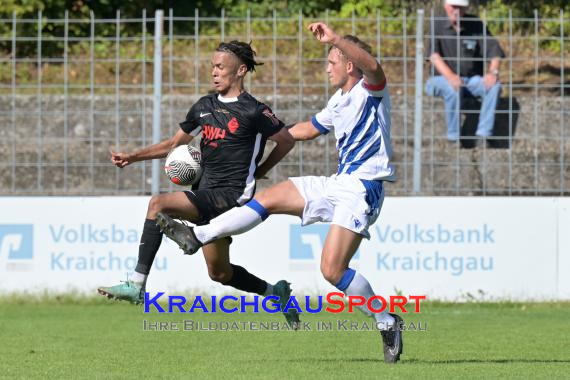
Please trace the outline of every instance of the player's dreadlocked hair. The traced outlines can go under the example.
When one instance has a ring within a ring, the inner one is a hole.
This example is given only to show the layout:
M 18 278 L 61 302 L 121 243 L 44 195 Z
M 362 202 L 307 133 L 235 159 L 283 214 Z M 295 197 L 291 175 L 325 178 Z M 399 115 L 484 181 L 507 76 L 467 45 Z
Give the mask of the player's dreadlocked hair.
M 233 54 L 237 56 L 246 66 L 248 71 L 252 72 L 255 71 L 255 66 L 262 65 L 264 64 L 255 61 L 256 52 L 251 48 L 251 43 L 247 43 L 239 41 L 234 40 L 228 43 L 221 42 L 216 50 L 216 51 L 221 52 L 228 52 Z

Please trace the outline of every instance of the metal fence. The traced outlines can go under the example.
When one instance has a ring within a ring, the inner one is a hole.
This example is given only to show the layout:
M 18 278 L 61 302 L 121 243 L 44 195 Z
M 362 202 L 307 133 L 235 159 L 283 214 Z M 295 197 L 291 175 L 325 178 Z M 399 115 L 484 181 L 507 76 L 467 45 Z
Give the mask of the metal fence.
M 115 19 L 70 19 L 66 13 L 62 19 L 44 19 L 40 12 L 35 19 L 1 18 L 0 59 L 0 195 L 70 195 L 143 194 L 174 189 L 155 163 L 137 163 L 121 170 L 111 165 L 109 150 L 129 151 L 173 135 L 193 102 L 210 90 L 210 57 L 220 40 L 251 40 L 263 65 L 245 82 L 249 92 L 272 107 L 275 113 L 287 123 L 306 120 L 321 109 L 333 93 L 324 70 L 328 48 L 316 42 L 305 26 L 316 20 L 303 17 L 250 17 L 227 17 L 223 10 L 219 17 L 201 17 L 197 9 L 191 17 L 178 17 L 171 12 L 134 19 L 123 19 L 118 11 Z M 565 65 L 569 58 L 568 20 L 561 11 L 558 18 L 513 18 L 510 14 L 497 19 L 481 14 L 508 56 L 502 62 L 503 107 L 498 110 L 506 135 L 491 138 L 491 143 L 464 137 L 459 145 L 447 143 L 442 100 L 423 96 L 423 84 L 433 69 L 425 59 L 423 43 L 432 37 L 431 26 L 437 15 L 421 11 L 396 17 L 380 14 L 343 19 L 323 17 L 337 32 L 355 34 L 372 45 L 387 74 L 392 98 L 392 137 L 399 180 L 387 188 L 394 195 L 566 195 L 570 194 L 569 131 L 565 121 L 569 104 L 564 95 L 568 82 Z M 262 187 L 294 175 L 330 175 L 336 171 L 337 161 L 334 137 L 329 135 L 299 144 L 272 172 L 270 180 L 259 182 Z

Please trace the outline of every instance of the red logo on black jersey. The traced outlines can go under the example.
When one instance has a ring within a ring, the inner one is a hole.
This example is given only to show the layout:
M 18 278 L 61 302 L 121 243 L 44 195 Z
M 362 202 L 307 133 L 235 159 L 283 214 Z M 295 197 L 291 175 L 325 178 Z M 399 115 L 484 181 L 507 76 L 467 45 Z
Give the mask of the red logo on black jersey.
M 228 123 L 228 128 L 232 134 L 239 128 L 239 124 L 236 118 L 234 116 Z
M 216 148 L 217 144 L 211 144 L 212 141 L 217 140 L 224 139 L 226 135 L 226 131 L 220 128 L 211 126 L 212 125 L 204 125 L 203 127 L 202 136 L 202 140 L 204 145 L 210 144 Z

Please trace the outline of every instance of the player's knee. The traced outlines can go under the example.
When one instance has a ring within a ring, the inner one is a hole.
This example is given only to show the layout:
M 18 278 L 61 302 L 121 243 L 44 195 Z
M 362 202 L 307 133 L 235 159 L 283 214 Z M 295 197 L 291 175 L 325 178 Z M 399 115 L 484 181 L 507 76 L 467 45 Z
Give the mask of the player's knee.
M 343 272 L 334 266 L 333 265 L 329 265 L 326 263 L 321 262 L 321 272 L 323 276 L 330 284 L 335 285 L 339 282 L 341 277 L 342 277 Z
M 271 213 L 274 206 L 274 203 L 272 199 L 270 194 L 265 194 L 268 192 L 266 191 L 262 191 L 255 196 L 255 200 L 265 208 L 265 210 Z
M 215 269 L 209 269 L 208 273 L 211 280 L 215 282 L 222 283 L 222 284 L 227 282 L 231 280 L 231 273 L 232 272 L 223 270 Z
M 163 205 L 160 196 L 154 195 L 156 196 L 152 196 L 149 202 L 148 211 L 148 215 L 157 215 L 155 214 L 161 211 L 162 211 Z
M 270 214 L 282 211 L 284 207 L 289 209 L 291 201 L 291 192 L 296 190 L 291 181 L 285 181 L 262 191 L 256 194 L 255 200 L 261 204 Z

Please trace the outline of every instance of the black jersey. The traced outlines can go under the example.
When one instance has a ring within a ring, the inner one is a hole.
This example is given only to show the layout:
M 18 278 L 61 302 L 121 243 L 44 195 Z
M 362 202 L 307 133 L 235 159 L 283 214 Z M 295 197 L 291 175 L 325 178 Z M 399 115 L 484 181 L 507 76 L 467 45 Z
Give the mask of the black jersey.
M 203 97 L 191 107 L 184 122 L 180 123 L 181 130 L 189 134 L 196 135 L 202 131 L 201 147 L 203 172 L 198 188 L 205 189 L 229 187 L 243 191 L 243 195 L 238 202 L 242 203 L 252 198 L 255 188 L 254 173 L 263 154 L 267 138 L 280 130 L 285 125 L 272 112 L 270 108 L 257 100 L 247 92 L 243 92 L 236 98 L 222 98 L 217 94 L 208 95 Z

